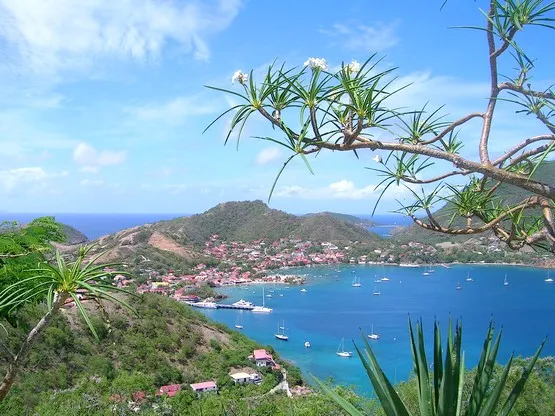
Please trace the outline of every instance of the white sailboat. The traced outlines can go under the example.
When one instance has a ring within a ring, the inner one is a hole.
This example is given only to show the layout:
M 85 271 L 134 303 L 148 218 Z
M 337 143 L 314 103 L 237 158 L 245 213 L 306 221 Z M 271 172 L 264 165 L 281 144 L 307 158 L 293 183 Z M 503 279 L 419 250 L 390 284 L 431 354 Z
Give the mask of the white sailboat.
M 360 281 L 359 277 L 358 280 L 356 274 L 353 280 L 352 285 L 354 287 L 360 287 L 362 286 L 360 282 Z
M 472 282 L 473 280 L 473 279 L 470 275 L 470 273 L 468 273 L 466 280 L 468 282 Z
M 508 280 L 507 282 L 507 277 L 505 273 L 504 282 L 504 286 L 508 286 L 509 284 Z
M 278 340 L 288 341 L 288 337 L 285 333 L 285 325 L 283 321 L 283 325 L 279 325 L 279 322 L 278 325 L 278 330 L 276 334 L 274 334 L 275 338 L 280 339 Z
M 344 338 L 342 338 L 341 342 L 338 347 L 336 354 L 341 357 L 352 357 L 352 352 L 346 351 L 345 352 L 344 345 Z
M 379 290 L 375 287 L 373 291 L 373 295 L 377 296 L 381 294 Z
M 375 340 L 378 340 L 380 338 L 379 334 L 374 333 L 373 328 L 373 324 L 371 327 L 371 334 L 368 335 L 368 338 Z
M 457 288 L 457 290 L 461 290 L 462 288 L 462 286 L 460 282 L 457 282 L 456 290 Z
M 235 324 L 235 328 L 239 329 L 243 329 L 243 325 L 241 324 L 240 323 L 239 317 L 238 317 Z
M 550 277 L 550 272 L 548 272 L 548 277 L 543 281 L 550 283 L 554 281 L 553 278 Z
M 262 306 L 254 306 L 254 309 L 253 307 L 252 312 L 257 313 L 271 313 L 273 309 L 265 307 L 265 304 L 264 287 L 262 287 Z
M 305 348 L 309 348 L 311 347 L 311 343 L 308 341 L 307 340 L 304 344 Z

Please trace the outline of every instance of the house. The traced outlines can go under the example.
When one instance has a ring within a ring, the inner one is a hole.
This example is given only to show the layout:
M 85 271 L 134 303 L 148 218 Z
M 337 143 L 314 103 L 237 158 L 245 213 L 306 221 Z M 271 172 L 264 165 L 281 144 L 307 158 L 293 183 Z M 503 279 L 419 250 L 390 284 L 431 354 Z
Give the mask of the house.
M 258 349 L 253 351 L 253 354 L 248 358 L 254 359 L 255 363 L 259 367 L 275 366 L 275 363 L 271 354 L 270 354 L 264 349 Z
M 214 391 L 218 392 L 217 386 L 215 381 L 207 381 L 203 382 L 191 384 L 190 385 L 191 387 L 194 392 L 197 393 L 197 396 L 202 393 L 207 392 Z
M 235 384 L 248 384 L 246 383 L 260 384 L 262 380 L 259 374 L 253 373 L 254 374 L 249 374 L 245 372 L 236 372 L 238 373 L 230 374 L 230 376 L 233 380 Z
M 181 385 L 179 384 L 175 384 L 171 385 L 168 385 L 160 387 L 160 388 L 156 394 L 158 396 L 166 395 L 170 397 L 174 397 L 181 389 Z

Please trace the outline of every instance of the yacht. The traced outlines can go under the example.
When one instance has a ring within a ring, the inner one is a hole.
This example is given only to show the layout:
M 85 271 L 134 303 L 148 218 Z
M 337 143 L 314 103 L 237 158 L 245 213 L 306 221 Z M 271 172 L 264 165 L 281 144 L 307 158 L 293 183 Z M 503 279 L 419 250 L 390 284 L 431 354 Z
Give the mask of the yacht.
M 348 351 L 345 351 L 344 348 L 344 338 L 342 338 L 341 342 L 337 350 L 336 354 L 341 357 L 352 357 L 353 353 Z
M 360 279 L 357 279 L 356 274 L 353 280 L 352 285 L 354 287 L 360 287 L 362 286 L 360 282 Z
M 473 280 L 473 278 L 469 275 L 471 274 L 468 274 L 466 280 L 468 282 L 472 282 Z
M 550 283 L 554 281 L 553 278 L 550 277 L 550 273 L 548 271 L 548 277 L 543 281 Z
M 233 306 L 249 308 L 250 307 L 254 307 L 255 305 L 251 302 L 240 299 L 239 301 L 235 302 L 232 304 Z
M 263 286 L 262 300 L 262 306 L 254 306 L 252 310 L 251 311 L 255 313 L 271 313 L 273 309 L 265 307 L 264 294 L 264 288 Z
M 278 340 L 288 341 L 288 337 L 285 333 L 285 328 L 284 323 L 280 326 L 278 322 L 278 330 L 276 334 L 274 334 L 275 338 L 280 339 Z
M 215 302 L 203 301 L 200 302 L 192 303 L 190 304 L 194 307 L 200 308 L 215 309 L 217 308 L 217 307 Z
M 368 335 L 368 338 L 375 340 L 378 340 L 380 338 L 379 334 L 374 333 L 373 330 L 373 326 L 372 324 L 371 330 L 371 334 Z

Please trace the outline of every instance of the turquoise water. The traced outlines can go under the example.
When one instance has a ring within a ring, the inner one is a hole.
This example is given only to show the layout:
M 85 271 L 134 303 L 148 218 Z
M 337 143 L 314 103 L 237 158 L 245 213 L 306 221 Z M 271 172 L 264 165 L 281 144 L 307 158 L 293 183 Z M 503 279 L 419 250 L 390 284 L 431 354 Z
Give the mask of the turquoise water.
M 547 272 L 543 270 L 508 266 L 466 265 L 453 266 L 449 269 L 437 265 L 431 276 L 422 276 L 423 268 L 406 268 L 391 266 L 343 265 L 294 269 L 294 273 L 307 275 L 306 293 L 302 293 L 299 286 L 264 285 L 265 293 L 273 296 L 265 298 L 266 305 L 274 309 L 272 314 L 254 314 L 248 311 L 220 310 L 200 310 L 208 316 L 233 328 L 237 322 L 244 326 L 243 333 L 264 345 L 272 345 L 282 357 L 299 366 L 310 382 L 309 373 L 324 379 L 331 376 L 336 383 L 353 386 L 362 394 L 371 393 L 368 380 L 358 357 L 344 358 L 335 355 L 339 344 L 345 337 L 345 348 L 354 352 L 352 340 L 361 345 L 361 332 L 365 336 L 373 330 L 381 336 L 377 341 L 369 340 L 385 372 L 392 381 L 407 380 L 412 368 L 407 326 L 409 313 L 413 320 L 422 317 L 428 343 L 431 347 L 434 316 L 439 320 L 445 333 L 449 317 L 463 319 L 463 345 L 466 367 L 474 367 L 477 363 L 490 317 L 494 317 L 498 329 L 503 327 L 503 337 L 498 360 L 505 362 L 513 350 L 516 355 L 528 356 L 533 354 L 545 336 L 555 334 L 555 283 L 546 283 Z M 231 296 L 225 302 L 230 303 L 242 298 L 261 305 L 262 285 L 252 285 L 244 288 L 226 288 L 221 291 Z M 284 321 L 289 342 L 277 340 L 273 335 Z M 548 341 L 541 355 L 555 355 L 555 343 Z M 357 288 L 350 286 L 355 275 L 361 279 L 362 287 Z M 379 284 L 373 281 L 386 275 L 390 280 Z M 304 347 L 304 341 L 310 341 L 312 347 L 308 349 Z M 503 285 L 505 273 L 509 283 L 508 287 Z M 470 282 L 465 280 L 469 272 L 474 281 Z M 374 289 L 379 289 L 381 295 L 373 296 Z M 462 290 L 455 290 L 458 282 L 462 284 Z

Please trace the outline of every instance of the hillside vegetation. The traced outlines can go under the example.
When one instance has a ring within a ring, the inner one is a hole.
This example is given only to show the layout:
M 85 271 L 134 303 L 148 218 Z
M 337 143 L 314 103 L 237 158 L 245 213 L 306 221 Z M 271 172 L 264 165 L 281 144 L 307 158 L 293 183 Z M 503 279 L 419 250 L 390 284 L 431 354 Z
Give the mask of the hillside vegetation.
M 0 414 L 18 416 L 26 414 L 49 415 L 77 415 L 132 414 L 133 410 L 128 408 L 128 401 L 135 401 L 142 414 L 160 414 L 199 415 L 199 407 L 205 405 L 193 395 L 188 384 L 210 380 L 216 380 L 221 393 L 216 397 L 217 403 L 207 404 L 203 414 L 222 414 L 209 411 L 211 405 L 220 408 L 231 398 L 258 396 L 266 393 L 277 384 L 281 376 L 279 372 L 258 368 L 247 357 L 260 345 L 241 334 L 209 320 L 188 306 L 159 295 L 147 295 L 130 299 L 137 313 L 136 317 L 121 309 L 105 310 L 108 315 L 104 316 L 98 311 L 94 313 L 93 323 L 101 338 L 100 343 L 96 343 L 73 309 L 66 310 L 45 333 L 40 347 L 34 350 L 25 369 L 5 401 L 0 402 Z M 229 376 L 230 371 L 247 368 L 257 369 L 264 378 L 261 385 L 235 386 Z M 174 383 L 183 384 L 184 392 L 172 399 L 165 399 L 154 396 L 160 386 Z M 287 369 L 287 377 L 291 386 L 302 383 L 298 369 L 282 362 Z M 24 331 L 10 329 L 9 343 L 15 347 Z M 173 408 L 172 412 L 156 413 L 152 405 Z M 145 400 L 135 400 L 132 395 L 140 390 L 146 394 Z M 266 403 L 256 401 L 248 405 L 253 409 L 263 407 Z M 37 318 L 37 311 L 30 311 L 27 318 L 30 322 Z M 290 399 L 279 394 L 272 402 Z M 327 399 L 316 395 L 313 400 L 327 403 Z M 0 362 L 0 370 L 4 370 L 3 358 Z M 336 407 L 329 402 L 326 406 L 332 409 Z M 271 347 L 265 347 L 272 353 L 276 356 Z M 89 303 L 90 310 L 97 309 Z

